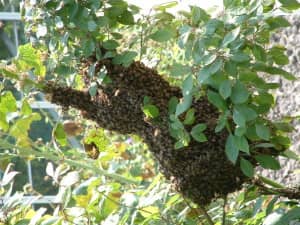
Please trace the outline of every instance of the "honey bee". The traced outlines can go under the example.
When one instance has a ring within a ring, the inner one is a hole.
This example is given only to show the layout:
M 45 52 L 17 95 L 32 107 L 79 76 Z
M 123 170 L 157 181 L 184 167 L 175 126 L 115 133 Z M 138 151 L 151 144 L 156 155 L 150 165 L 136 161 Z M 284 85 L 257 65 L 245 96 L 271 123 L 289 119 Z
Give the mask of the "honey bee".
M 100 152 L 97 147 L 95 143 L 93 142 L 89 143 L 84 143 L 84 149 L 88 157 L 95 160 L 98 159 Z
M 182 96 L 180 88 L 172 86 L 155 71 L 138 62 L 134 62 L 128 67 L 114 64 L 108 59 L 97 61 L 96 74 L 104 65 L 113 82 L 99 86 L 99 93 L 92 99 L 87 92 L 50 84 L 45 87 L 45 92 L 51 94 L 51 101 L 66 107 L 73 107 L 79 109 L 84 117 L 94 121 L 102 128 L 124 134 L 137 134 L 142 138 L 158 162 L 162 172 L 171 182 L 179 192 L 196 203 L 203 205 L 208 204 L 215 199 L 242 188 L 242 184 L 247 180 L 238 166 L 233 164 L 227 159 L 224 148 L 228 134 L 225 130 L 217 134 L 214 132 L 215 122 L 219 116 L 217 109 L 204 97 L 194 101 L 192 106 L 195 110 L 195 123 L 207 123 L 205 134 L 209 138 L 207 142 L 199 143 L 193 140 L 188 146 L 178 150 L 174 149 L 175 140 L 169 134 L 168 109 L 168 103 L 170 98 L 174 96 L 180 99 Z M 144 114 L 141 108 L 145 96 L 149 96 L 154 105 L 158 107 L 160 112 L 160 120 L 156 123 L 144 120 Z M 94 142 L 84 144 L 85 151 L 90 158 L 95 159 L 99 158 L 99 150 Z M 95 63 L 96 58 L 90 58 L 84 62 L 83 69 Z M 89 85 L 89 77 L 84 70 L 83 75 Z M 150 172 L 145 174 L 145 178 L 154 175 Z M 122 155 L 126 160 L 128 155 Z

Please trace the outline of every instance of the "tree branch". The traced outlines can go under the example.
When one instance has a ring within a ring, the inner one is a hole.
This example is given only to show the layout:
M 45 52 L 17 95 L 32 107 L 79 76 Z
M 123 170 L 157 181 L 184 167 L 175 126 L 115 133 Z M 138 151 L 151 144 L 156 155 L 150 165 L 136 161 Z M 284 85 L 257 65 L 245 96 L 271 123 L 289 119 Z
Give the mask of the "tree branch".
M 259 178 L 255 178 L 253 181 L 254 185 L 256 185 L 256 187 L 258 187 L 260 193 L 264 195 L 277 195 L 282 197 L 286 197 L 290 199 L 295 199 L 299 200 L 300 198 L 300 189 L 298 188 L 287 188 L 289 187 L 283 188 L 275 188 L 267 186 L 266 184 L 262 182 Z
M 224 196 L 223 210 L 222 221 L 222 225 L 226 225 L 226 208 L 227 200 L 227 196 L 228 195 Z

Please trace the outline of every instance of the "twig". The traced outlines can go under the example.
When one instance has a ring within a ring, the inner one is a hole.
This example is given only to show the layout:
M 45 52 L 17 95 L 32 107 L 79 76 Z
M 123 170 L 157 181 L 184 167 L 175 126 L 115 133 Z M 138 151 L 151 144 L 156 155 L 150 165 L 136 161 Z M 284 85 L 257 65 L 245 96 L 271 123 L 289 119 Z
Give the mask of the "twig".
M 224 198 L 223 211 L 222 221 L 222 225 L 226 225 L 226 212 L 225 208 L 227 203 L 227 194 Z
M 62 157 L 47 151 L 44 151 L 37 146 L 32 143 L 32 148 L 24 147 L 19 146 L 11 144 L 9 142 L 0 139 L 0 147 L 19 150 L 20 152 L 19 156 L 24 157 L 31 155 L 33 155 L 37 157 L 45 158 L 52 161 L 57 162 L 61 161 Z M 73 166 L 79 168 L 87 169 L 93 171 L 99 175 L 103 175 L 111 178 L 117 180 L 122 183 L 137 184 L 139 184 L 139 182 L 121 175 L 115 173 L 111 173 L 105 170 L 103 170 L 93 165 L 92 163 L 88 163 L 81 161 L 69 159 L 63 159 L 63 161 L 71 166 Z
M 207 220 L 207 221 L 210 225 L 214 225 L 214 223 L 212 219 L 209 214 L 208 214 L 206 210 L 203 206 L 199 205 L 198 204 L 200 212 L 204 215 Z
M 259 190 L 261 194 L 266 195 L 277 195 L 282 197 L 286 197 L 290 199 L 300 199 L 300 189 L 298 188 L 275 188 L 269 187 L 263 183 L 260 179 L 254 179 L 253 183 Z
M 190 205 L 188 201 L 184 198 L 183 198 L 185 202 L 191 210 L 196 211 L 197 214 L 202 214 L 206 219 L 209 224 L 210 225 L 214 225 L 214 223 L 212 219 L 208 213 L 207 213 L 206 209 L 202 206 L 198 204 L 198 207 L 200 208 L 195 208 Z M 200 223 L 202 222 L 200 221 L 199 221 Z

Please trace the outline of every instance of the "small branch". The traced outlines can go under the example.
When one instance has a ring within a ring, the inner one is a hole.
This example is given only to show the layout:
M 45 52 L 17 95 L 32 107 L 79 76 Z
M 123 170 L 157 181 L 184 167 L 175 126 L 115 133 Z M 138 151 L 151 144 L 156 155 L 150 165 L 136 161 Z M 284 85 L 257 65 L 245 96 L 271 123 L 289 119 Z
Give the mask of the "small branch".
M 199 214 L 203 215 L 209 224 L 210 225 L 214 225 L 214 223 L 212 219 L 209 214 L 208 214 L 206 210 L 203 206 L 199 205 L 198 204 L 198 208 L 193 208 L 188 201 L 184 198 L 185 203 L 187 204 L 190 209 L 197 212 L 197 214 Z M 200 222 L 201 224 L 201 221 Z
M 139 184 L 139 182 L 115 173 L 111 173 L 101 169 L 95 166 L 91 163 L 82 162 L 77 160 L 66 159 L 62 159 L 62 157 L 58 156 L 55 155 L 45 151 L 40 150 L 37 146 L 33 146 L 38 149 L 28 148 L 23 148 L 19 146 L 10 144 L 10 143 L 0 139 L 0 147 L 12 149 L 18 149 L 20 152 L 20 156 L 25 156 L 32 155 L 50 160 L 55 162 L 59 162 L 62 161 L 72 166 L 85 169 L 90 170 L 96 173 L 96 174 L 106 176 L 116 180 L 122 183 L 135 184 Z
M 223 211 L 222 221 L 222 225 L 226 225 L 226 211 L 225 207 L 226 209 L 227 199 L 227 194 L 224 198 Z
M 206 210 L 203 206 L 199 205 L 199 209 L 200 211 L 205 217 L 207 221 L 210 225 L 214 225 L 214 223 L 212 219 L 209 214 L 208 214 Z
M 263 183 L 260 179 L 254 179 L 253 183 L 258 187 L 261 194 L 266 195 L 277 195 L 282 197 L 286 197 L 290 199 L 295 199 L 299 200 L 300 198 L 300 189 L 298 188 L 275 188 L 269 187 Z

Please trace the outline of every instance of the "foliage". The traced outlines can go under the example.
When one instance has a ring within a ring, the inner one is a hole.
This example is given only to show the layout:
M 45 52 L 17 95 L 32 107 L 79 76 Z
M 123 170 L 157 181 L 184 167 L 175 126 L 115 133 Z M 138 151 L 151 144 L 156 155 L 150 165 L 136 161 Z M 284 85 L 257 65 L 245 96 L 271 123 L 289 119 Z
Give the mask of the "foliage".
M 290 25 L 284 17 L 278 16 L 278 12 L 288 12 L 300 8 L 300 4 L 295 0 L 270 0 L 224 0 L 224 9 L 216 18 L 197 6 L 191 6 L 189 11 L 180 11 L 177 17 L 167 10 L 177 4 L 172 2 L 154 7 L 154 14 L 140 15 L 139 8 L 122 0 L 90 1 L 25 1 L 22 14 L 26 23 L 25 33 L 32 42 L 19 47 L 19 56 L 10 63 L 3 63 L 0 68 L 0 75 L 16 84 L 26 95 L 18 109 L 16 99 L 10 91 L 2 89 L 0 100 L 1 149 L 11 148 L 0 156 L 11 158 L 17 155 L 26 158 L 43 157 L 62 164 L 56 166 L 49 164 L 46 172 L 60 188 L 58 195 L 62 202 L 52 216 L 45 216 L 42 209 L 35 212 L 18 201 L 18 194 L 5 203 L 2 210 L 6 223 L 25 224 L 59 224 L 73 224 L 183 224 L 208 223 L 224 224 L 222 200 L 211 203 L 208 213 L 200 205 L 196 208 L 184 198 L 171 192 L 169 187 L 157 173 L 157 168 L 147 154 L 141 154 L 146 147 L 137 137 L 131 138 L 120 136 L 97 128 L 90 122 L 81 122 L 83 127 L 91 132 L 85 134 L 83 144 L 88 155 L 98 160 L 93 161 L 84 154 L 71 148 L 68 143 L 68 133 L 62 123 L 57 123 L 53 132 L 53 141 L 44 147 L 34 142 L 27 136 L 31 123 L 42 118 L 39 114 L 32 112 L 28 99 L 34 99 L 35 89 L 42 90 L 49 80 L 81 90 L 85 85 L 80 62 L 93 56 L 98 60 L 111 59 L 114 64 L 127 67 L 135 60 L 140 60 L 155 67 L 168 81 L 181 87 L 183 99 L 171 98 L 168 104 L 170 132 L 175 140 L 174 151 L 180 151 L 193 142 L 210 142 L 204 133 L 210 122 L 194 124 L 197 116 L 192 102 L 205 97 L 220 113 L 214 132 L 228 132 L 224 150 L 229 160 L 238 166 L 247 177 L 254 178 L 256 164 L 268 169 L 279 170 L 278 155 L 299 160 L 298 156 L 289 152 L 290 141 L 287 134 L 293 130 L 290 124 L 292 118 L 283 118 L 279 121 L 270 121 L 267 116 L 276 101 L 271 91 L 279 87 L 279 83 L 269 83 L 265 77 L 277 75 L 289 80 L 297 79 L 281 67 L 289 63 L 284 46 L 270 46 L 270 35 L 278 29 Z M 300 202 L 281 200 L 276 197 L 260 196 L 261 190 L 253 184 L 248 184 L 246 191 L 228 198 L 226 206 L 226 224 L 287 224 L 293 220 L 299 220 Z M 87 87 L 91 98 L 96 97 L 98 87 L 111 81 L 105 70 L 98 71 L 95 64 L 89 66 L 87 73 L 91 81 Z M 141 108 L 147 119 L 159 122 L 161 111 L 144 95 L 144 103 Z M 267 187 L 280 188 L 274 182 L 261 178 Z M 16 174 L 8 171 L 1 182 L 3 188 L 10 184 L 3 179 Z M 74 112 L 70 114 L 76 120 L 79 112 Z M 277 188 L 273 194 L 282 195 Z

